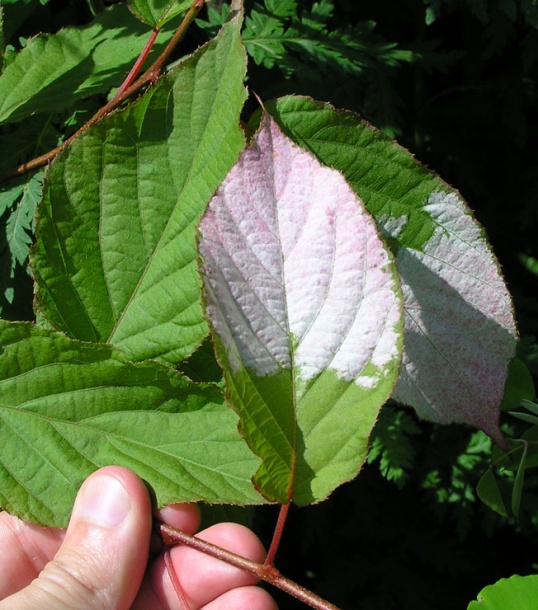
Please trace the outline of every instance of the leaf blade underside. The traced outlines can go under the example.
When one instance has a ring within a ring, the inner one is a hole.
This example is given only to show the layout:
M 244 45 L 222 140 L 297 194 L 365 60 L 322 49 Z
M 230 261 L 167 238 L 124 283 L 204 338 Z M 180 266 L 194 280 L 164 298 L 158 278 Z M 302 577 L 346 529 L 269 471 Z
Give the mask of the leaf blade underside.
M 212 200 L 201 223 L 199 243 L 206 298 L 206 310 L 228 386 L 230 401 L 241 417 L 241 429 L 253 451 L 263 460 L 254 482 L 269 500 L 307 504 L 325 497 L 338 485 L 356 476 L 367 454 L 367 440 L 379 409 L 390 394 L 396 378 L 401 345 L 399 288 L 392 264 L 373 222 L 340 174 L 320 165 L 314 157 L 295 146 L 268 117 L 251 145 L 244 152 Z
M 353 114 L 307 98 L 287 97 L 268 105 L 268 111 L 290 137 L 325 163 L 341 171 L 375 218 L 394 254 L 404 297 L 405 321 L 405 343 L 401 372 L 393 394 L 394 400 L 413 407 L 421 418 L 441 423 L 462 422 L 481 428 L 498 442 L 504 443 L 499 428 L 499 406 L 502 401 L 508 366 L 515 353 L 517 334 L 512 303 L 496 259 L 487 242 L 483 231 L 458 193 L 414 159 L 412 155 Z

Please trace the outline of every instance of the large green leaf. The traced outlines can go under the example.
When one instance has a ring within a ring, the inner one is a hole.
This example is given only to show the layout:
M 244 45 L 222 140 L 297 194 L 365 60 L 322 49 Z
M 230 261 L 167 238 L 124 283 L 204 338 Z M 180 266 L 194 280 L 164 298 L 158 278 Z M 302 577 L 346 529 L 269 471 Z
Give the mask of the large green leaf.
M 131 364 L 113 347 L 74 341 L 59 333 L 44 330 L 32 324 L 0 322 L 0 506 L 21 517 L 50 525 L 66 525 L 77 489 L 85 477 L 101 466 L 115 464 L 131 468 L 151 485 L 158 505 L 178 501 L 206 500 L 215 503 L 257 504 L 263 500 L 254 490 L 250 480 L 259 463 L 237 432 L 237 418 L 225 404 L 222 391 L 213 385 L 194 384 L 168 368 L 153 362 Z
M 245 145 L 238 118 L 246 95 L 243 83 L 247 61 L 239 38 L 240 16 L 236 15 L 216 38 L 166 76 L 132 106 L 109 117 L 81 136 L 51 167 L 38 213 L 37 244 L 31 260 L 37 284 L 37 305 L 49 322 L 75 339 L 114 343 L 133 360 L 156 358 L 177 364 L 196 349 L 208 332 L 200 304 L 200 281 L 196 268 L 195 227 L 208 201 Z
M 392 248 L 402 284 L 405 312 L 405 345 L 402 370 L 393 395 L 397 401 L 413 406 L 420 416 L 440 423 L 463 422 L 479 427 L 502 443 L 502 438 L 498 428 L 499 406 L 502 400 L 508 365 L 514 354 L 517 335 L 511 301 L 496 260 L 480 227 L 457 192 L 416 161 L 412 155 L 353 114 L 307 98 L 287 97 L 268 105 L 268 110 L 292 139 L 315 154 L 324 163 L 340 170 L 373 215 Z
M 286 138 L 274 122 L 267 118 L 253 142 L 244 152 L 212 200 L 200 225 L 199 249 L 203 262 L 208 317 L 213 328 L 218 357 L 223 365 L 231 403 L 241 416 L 241 429 L 254 452 L 264 460 L 255 478 L 256 487 L 270 500 L 305 504 L 325 498 L 336 486 L 356 476 L 368 453 L 368 438 L 380 408 L 393 390 L 401 352 L 402 313 L 396 272 L 373 221 L 340 173 L 323 166 L 311 155 Z
M 106 91 L 115 86 L 119 86 L 143 48 L 149 36 L 149 29 L 131 14 L 126 5 L 116 5 L 103 12 L 90 25 L 80 28 L 72 27 L 66 28 L 53 35 L 45 34 L 29 39 L 25 47 L 9 63 L 0 78 L 0 123 L 17 121 L 38 112 L 57 112 L 70 107 L 78 100 L 89 95 Z M 160 51 L 171 37 L 174 28 L 170 28 L 160 34 L 152 51 L 151 58 Z
M 493 585 L 489 585 L 482 590 L 477 597 L 477 600 L 470 603 L 467 610 L 531 610 L 537 607 L 538 593 L 538 575 L 524 576 L 515 575 L 507 579 L 502 579 Z

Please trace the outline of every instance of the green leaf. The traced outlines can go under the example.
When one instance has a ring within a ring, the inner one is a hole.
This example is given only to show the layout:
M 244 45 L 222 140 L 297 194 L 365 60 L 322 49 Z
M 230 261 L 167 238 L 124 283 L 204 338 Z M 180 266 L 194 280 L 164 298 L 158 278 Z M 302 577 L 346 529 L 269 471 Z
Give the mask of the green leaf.
M 89 95 L 108 91 L 111 87 L 119 86 L 146 43 L 149 33 L 146 26 L 134 17 L 125 5 L 116 5 L 100 14 L 90 25 L 82 28 L 68 27 L 53 35 L 43 34 L 30 39 L 27 44 L 8 65 L 0 77 L 0 123 L 17 121 L 37 112 L 57 112 L 70 107 L 78 100 Z M 172 31 L 163 31 L 154 46 L 151 57 L 161 50 L 171 37 Z
M 519 516 L 524 479 L 528 446 L 526 442 L 524 442 L 520 460 L 514 482 L 511 504 L 512 512 L 516 518 Z
M 476 489 L 478 497 L 491 509 L 504 517 L 508 517 L 508 513 L 505 504 L 504 500 L 492 467 L 489 467 L 487 471 L 483 474 L 478 483 Z
M 15 319 L 32 319 L 31 303 L 32 295 L 32 289 L 28 263 L 28 254 L 32 239 L 35 208 L 41 193 L 43 170 L 36 174 L 24 177 L 11 183 L 0 186 L 0 317 Z
M 522 441 L 526 441 L 526 449 L 527 453 L 525 463 L 525 468 L 532 468 L 538 466 L 538 426 L 533 426 L 522 435 Z
M 412 155 L 353 114 L 307 98 L 287 97 L 268 105 L 268 110 L 292 139 L 315 154 L 322 162 L 341 171 L 372 214 L 392 248 L 402 283 L 406 316 L 403 367 L 393 395 L 395 400 L 414 407 L 420 417 L 441 423 L 464 422 L 482 429 L 502 444 L 503 439 L 498 427 L 499 407 L 503 397 L 508 365 L 514 355 L 517 336 L 510 297 L 495 259 L 480 227 L 458 193 L 416 161 Z
M 13 184 L 5 184 L 0 187 L 0 216 L 4 215 L 4 213 L 14 207 L 24 191 L 24 182 L 17 182 Z
M 387 480 L 392 481 L 400 488 L 404 486 L 414 465 L 415 450 L 412 436 L 418 435 L 420 431 L 415 419 L 410 412 L 385 406 L 382 410 L 372 434 L 370 450 L 368 456 L 368 463 L 372 463 L 379 459 L 379 468 L 381 473 Z
M 254 480 L 257 487 L 269 500 L 307 504 L 324 498 L 338 485 L 356 476 L 368 453 L 368 438 L 380 408 L 389 396 L 397 375 L 401 346 L 401 306 L 399 289 L 392 261 L 377 232 L 375 224 L 340 173 L 326 167 L 285 137 L 276 124 L 267 117 L 251 145 L 246 149 L 213 198 L 200 225 L 199 251 L 201 256 L 208 318 L 211 322 L 218 358 L 224 368 L 230 402 L 240 415 L 242 431 L 252 450 L 264 460 Z
M 513 416 L 522 421 L 533 424 L 533 425 L 538 424 L 538 417 L 525 413 L 514 411 L 510 411 L 509 414 Z
M 523 253 L 519 253 L 518 257 L 523 266 L 531 273 L 536 276 L 538 276 L 538 259 L 534 257 L 527 255 Z
M 472 601 L 468 606 L 467 610 L 530 610 L 536 606 L 536 601 L 538 598 L 538 575 L 523 576 L 515 575 L 507 579 L 502 579 L 493 585 L 486 586 L 477 596 L 477 601 Z
M 126 361 L 120 352 L 109 346 L 82 343 L 31 324 L 0 322 L 0 506 L 21 517 L 49 525 L 65 526 L 78 487 L 91 472 L 104 465 L 117 464 L 133 469 L 153 488 L 158 506 L 172 502 L 204 500 L 211 502 L 248 504 L 263 501 L 255 492 L 250 481 L 258 462 L 238 434 L 236 417 L 226 405 L 221 390 L 213 385 L 193 384 L 174 371 L 153 362 L 134 364 Z
M 521 402 L 525 400 L 532 401 L 535 397 L 535 390 L 532 376 L 526 365 L 518 358 L 514 358 L 511 362 L 508 369 L 508 376 L 505 387 L 505 392 L 503 401 L 501 405 L 501 410 L 508 410 L 519 406 Z
M 32 260 L 38 290 L 37 305 L 49 322 L 75 339 L 112 343 L 124 350 L 130 359 L 138 361 L 153 357 L 177 365 L 198 347 L 208 332 L 200 301 L 200 282 L 196 265 L 195 228 L 211 196 L 234 163 L 245 142 L 238 121 L 245 97 L 244 80 L 246 59 L 239 35 L 240 19 L 236 17 L 225 25 L 220 35 L 163 78 L 132 106 L 107 118 L 81 136 L 50 168 L 37 224 L 37 243 Z
M 179 14 L 186 11 L 192 5 L 192 0 L 129 0 L 128 4 L 131 11 L 141 20 L 152 27 L 162 27 L 165 23 L 169 21 Z
M 29 179 L 22 187 L 20 197 L 6 224 L 6 233 L 8 246 L 12 257 L 12 269 L 16 263 L 26 267 L 28 256 L 29 248 L 32 242 L 32 238 L 35 210 L 37 204 L 41 196 L 42 187 L 43 171 L 40 171 Z
M 538 448 L 537 444 L 538 438 L 538 426 L 533 426 L 527 430 L 520 439 L 508 439 L 507 443 L 508 447 L 508 451 L 504 451 L 497 446 L 492 449 L 492 458 L 493 464 L 500 470 L 507 470 L 515 472 L 520 462 L 520 455 L 523 451 L 524 441 L 526 441 L 527 449 L 526 464 L 526 468 L 529 468 L 538 466 Z
M 529 400 L 524 399 L 522 400 L 521 401 L 521 405 L 532 413 L 538 416 L 538 404 Z
M 375 24 L 368 22 L 340 29 L 329 29 L 327 23 L 333 15 L 334 5 L 333 0 L 322 0 L 313 4 L 309 12 L 304 6 L 299 13 L 297 0 L 279 0 L 275 2 L 265 0 L 263 5 L 256 3 L 246 18 L 243 39 L 247 50 L 257 64 L 262 64 L 268 69 L 276 65 L 289 76 L 297 72 L 301 63 L 315 65 L 317 71 L 336 70 L 355 75 L 362 73 L 366 67 L 371 67 L 376 63 L 392 66 L 411 61 L 413 56 L 409 51 L 398 49 L 396 44 L 378 40 L 372 34 Z M 301 61 L 296 58 L 299 54 Z

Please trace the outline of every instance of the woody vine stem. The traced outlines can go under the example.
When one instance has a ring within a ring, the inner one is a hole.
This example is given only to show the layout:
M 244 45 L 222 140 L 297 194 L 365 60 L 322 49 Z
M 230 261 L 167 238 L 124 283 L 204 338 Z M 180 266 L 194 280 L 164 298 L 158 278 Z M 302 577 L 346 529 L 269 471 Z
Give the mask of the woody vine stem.
M 160 524 L 160 530 L 165 544 L 183 544 L 229 564 L 251 574 L 293 596 L 316 610 L 338 610 L 337 607 L 296 583 L 283 576 L 274 565 L 266 560 L 264 564 L 257 563 L 240 556 L 165 524 Z
M 181 40 L 205 3 L 205 0 L 194 0 L 190 8 L 169 43 L 152 65 L 137 79 L 135 79 L 149 53 L 160 31 L 159 27 L 155 28 L 143 50 L 124 82 L 114 97 L 105 105 L 75 133 L 59 146 L 52 150 L 42 155 L 11 169 L 0 175 L 0 183 L 12 179 L 43 167 L 49 163 L 55 158 L 78 137 L 133 95 L 139 91 L 145 86 L 155 83 L 161 73 L 166 61 L 174 49 Z
M 59 146 L 42 155 L 9 170 L 0 176 L 0 183 L 34 171 L 48 164 L 53 160 L 79 136 L 147 85 L 154 84 L 162 72 L 165 63 L 190 26 L 205 3 L 205 0 L 194 0 L 191 6 L 169 43 L 152 65 L 137 78 L 161 30 L 158 26 L 154 28 L 142 52 L 114 97 L 75 133 Z M 316 610 L 338 610 L 337 607 L 296 583 L 283 576 L 275 566 L 274 561 L 281 539 L 290 504 L 288 503 L 281 506 L 273 538 L 265 562 L 261 564 L 240 556 L 162 523 L 160 525 L 160 533 L 166 546 L 183 544 L 245 571 L 293 596 Z M 165 553 L 165 562 L 180 601 L 187 607 L 185 597 L 170 565 L 168 553 Z

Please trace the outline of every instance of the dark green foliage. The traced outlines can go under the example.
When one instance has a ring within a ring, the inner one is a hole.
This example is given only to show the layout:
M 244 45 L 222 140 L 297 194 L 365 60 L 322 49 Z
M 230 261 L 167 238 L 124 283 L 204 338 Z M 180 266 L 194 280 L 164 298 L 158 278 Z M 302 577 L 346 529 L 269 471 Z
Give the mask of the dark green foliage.
M 387 406 L 381 413 L 371 438 L 371 447 L 368 459 L 369 464 L 379 460 L 379 467 L 381 474 L 389 481 L 393 481 L 400 490 L 409 478 L 409 472 L 414 466 L 415 451 L 413 443 L 413 437 L 420 433 L 420 429 L 415 420 L 408 411 L 400 410 L 394 411 Z
M 32 239 L 35 210 L 36 205 L 40 198 L 43 172 L 39 172 L 28 180 L 23 180 L 0 191 L 0 213 L 2 232 L 0 239 L 0 274 L 2 291 L 0 295 L 0 315 L 5 318 L 13 317 L 12 308 L 15 302 L 15 296 L 19 297 L 18 291 L 24 291 L 25 280 L 24 276 L 29 274 L 27 263 L 28 254 Z
M 271 72 L 270 79 L 263 75 L 258 82 L 256 71 L 251 76 L 253 89 L 265 98 L 288 93 L 304 93 L 342 105 L 345 99 L 354 98 L 353 108 L 360 99 L 365 108 L 375 108 L 376 125 L 395 134 L 401 97 L 392 82 L 396 68 L 420 58 L 412 51 L 379 35 L 374 20 L 362 20 L 354 24 L 344 22 L 338 26 L 335 16 L 335 1 L 323 0 L 314 3 L 295 0 L 264 0 L 263 4 L 255 1 L 246 14 L 243 37 L 248 53 L 256 64 Z M 228 13 L 228 5 L 223 5 L 220 12 L 210 7 L 208 13 L 209 21 L 200 21 L 201 25 L 213 33 Z

